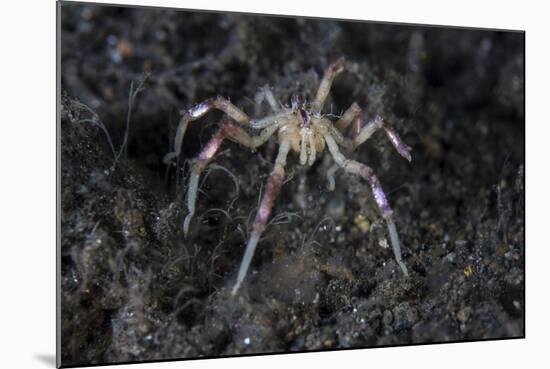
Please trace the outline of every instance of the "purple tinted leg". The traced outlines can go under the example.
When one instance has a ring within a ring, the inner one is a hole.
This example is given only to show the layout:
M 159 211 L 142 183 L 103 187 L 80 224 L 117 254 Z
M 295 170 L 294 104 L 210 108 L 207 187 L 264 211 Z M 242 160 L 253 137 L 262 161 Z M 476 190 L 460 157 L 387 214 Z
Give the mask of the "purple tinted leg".
M 235 295 L 240 287 L 246 275 L 260 237 L 264 230 L 272 209 L 273 203 L 281 187 L 285 173 L 286 158 L 290 147 L 290 141 L 283 141 L 280 146 L 275 165 L 268 179 L 266 186 L 266 190 L 263 196 L 253 224 L 252 231 L 246 247 L 245 253 L 241 262 L 236 282 L 232 290 L 232 295 Z
M 353 141 L 354 148 L 359 146 L 372 136 L 378 129 L 383 128 L 390 141 L 396 150 L 399 154 L 410 162 L 412 158 L 410 154 L 411 148 L 404 143 L 393 127 L 384 120 L 378 115 L 374 120 L 370 121 L 367 125 L 363 127 L 360 131 L 355 137 Z
M 400 137 L 394 129 L 394 128 L 389 125 L 385 123 L 384 125 L 384 129 L 392 144 L 401 156 L 411 162 L 412 158 L 410 152 L 411 148 L 402 141 Z
M 168 164 L 180 155 L 182 142 L 189 122 L 196 120 L 203 116 L 212 109 L 216 108 L 222 111 L 234 120 L 241 124 L 248 124 L 250 120 L 248 116 L 242 111 L 226 99 L 220 96 L 206 100 L 194 106 L 183 113 L 182 117 L 179 121 L 174 141 L 174 151 L 167 154 L 163 159 L 164 164 Z
M 192 160 L 191 171 L 187 193 L 187 203 L 188 213 L 184 221 L 183 227 L 184 237 L 187 237 L 189 226 L 195 212 L 195 206 L 198 189 L 199 178 L 204 169 L 212 159 L 219 149 L 224 139 L 233 131 L 238 128 L 227 122 L 224 122 L 219 129 L 205 146 L 196 158 Z
M 386 196 L 378 179 L 373 170 L 366 165 L 353 160 L 347 159 L 340 151 L 335 141 L 330 135 L 326 135 L 325 138 L 328 148 L 336 163 L 348 173 L 356 174 L 367 180 L 370 184 L 373 195 L 382 216 L 386 221 L 395 259 L 406 277 L 408 272 L 406 267 L 402 260 L 400 244 L 399 238 L 392 217 L 393 212 L 387 200 Z
M 380 212 L 382 216 L 386 221 L 393 251 L 395 259 L 405 276 L 409 275 L 406 265 L 403 263 L 401 253 L 400 243 L 397 231 L 394 223 L 392 217 L 393 212 L 389 204 L 385 194 L 379 181 L 373 170 L 366 165 L 353 161 L 348 161 L 344 168 L 346 172 L 358 174 L 369 182 L 371 189 Z

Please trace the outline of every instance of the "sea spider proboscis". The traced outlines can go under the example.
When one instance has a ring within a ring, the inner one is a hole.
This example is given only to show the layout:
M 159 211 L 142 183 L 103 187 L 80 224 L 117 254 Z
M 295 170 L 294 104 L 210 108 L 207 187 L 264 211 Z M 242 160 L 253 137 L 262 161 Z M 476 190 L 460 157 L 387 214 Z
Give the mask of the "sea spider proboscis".
M 256 97 L 257 102 L 267 101 L 274 114 L 260 119 L 252 119 L 245 113 L 226 99 L 220 96 L 206 100 L 185 111 L 180 119 L 174 141 L 174 151 L 167 154 L 162 160 L 167 164 L 180 155 L 183 138 L 189 122 L 199 119 L 212 109 L 218 109 L 226 114 L 218 130 L 192 162 L 189 183 L 187 190 L 187 203 L 188 213 L 184 221 L 183 228 L 184 236 L 188 233 L 190 222 L 194 214 L 200 174 L 218 151 L 224 139 L 228 138 L 253 150 L 265 143 L 277 132 L 279 148 L 274 167 L 267 181 L 266 188 L 254 221 L 251 232 L 232 293 L 236 294 L 245 277 L 260 237 L 269 218 L 274 201 L 283 182 L 287 157 L 291 150 L 299 154 L 300 164 L 311 166 L 315 161 L 317 154 L 323 152 L 326 146 L 336 164 L 328 173 L 329 188 L 335 188 L 332 174 L 335 168 L 341 167 L 345 172 L 358 175 L 368 181 L 381 214 L 386 222 L 394 256 L 404 275 L 408 275 L 407 268 L 402 260 L 400 242 L 392 216 L 393 212 L 379 181 L 372 168 L 362 163 L 349 159 L 341 152 L 340 146 L 350 153 L 367 140 L 376 131 L 382 128 L 399 154 L 411 162 L 410 147 L 405 144 L 393 128 L 379 116 L 364 125 L 361 108 L 354 102 L 335 123 L 322 114 L 322 109 L 335 77 L 344 70 L 345 60 L 343 57 L 333 63 L 326 69 L 322 80 L 312 103 L 304 102 L 299 95 L 292 95 L 290 107 L 280 105 L 269 86 L 264 86 Z M 258 135 L 251 135 L 233 122 L 260 132 Z

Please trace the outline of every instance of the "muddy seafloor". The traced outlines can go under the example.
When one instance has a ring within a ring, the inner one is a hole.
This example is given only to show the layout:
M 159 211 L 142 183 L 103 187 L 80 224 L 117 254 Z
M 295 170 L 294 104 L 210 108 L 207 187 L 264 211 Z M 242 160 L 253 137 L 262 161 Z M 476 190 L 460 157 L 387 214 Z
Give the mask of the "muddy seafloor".
M 219 356 L 516 337 L 524 336 L 524 34 L 518 33 L 247 16 L 63 4 L 61 15 L 61 337 L 62 365 Z M 334 119 L 355 101 L 365 109 L 366 120 L 382 115 L 412 148 L 412 164 L 400 157 L 380 131 L 351 156 L 375 169 L 391 203 L 410 276 L 405 279 L 394 259 L 385 228 L 367 182 L 339 171 L 334 192 L 327 191 L 326 173 L 333 163 L 326 150 L 312 167 L 301 167 L 295 154 L 290 155 L 286 179 L 239 296 L 230 295 L 257 205 L 278 150 L 275 138 L 255 152 L 228 141 L 203 177 L 189 236 L 184 240 L 182 231 L 189 164 L 214 131 L 222 114 L 215 111 L 189 126 L 178 164 L 167 168 L 161 159 L 170 150 L 180 111 L 211 96 L 222 95 L 255 118 L 269 114 L 267 107 L 253 102 L 259 87 L 270 83 L 281 102 L 288 104 L 290 94 L 300 92 L 311 100 L 325 68 L 340 56 L 347 58 L 347 70 L 337 78 L 323 112 Z

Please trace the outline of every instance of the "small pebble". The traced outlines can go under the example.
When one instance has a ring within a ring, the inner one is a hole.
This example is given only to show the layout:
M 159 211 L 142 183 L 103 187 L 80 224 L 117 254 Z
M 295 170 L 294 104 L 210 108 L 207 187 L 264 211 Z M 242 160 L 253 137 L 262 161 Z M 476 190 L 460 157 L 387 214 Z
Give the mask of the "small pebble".
M 457 313 L 457 317 L 460 322 L 465 323 L 469 318 L 472 312 L 472 308 L 468 306 L 462 309 Z
M 361 231 L 363 233 L 367 233 L 370 228 L 370 223 L 366 217 L 362 214 L 358 214 L 354 219 L 354 222 Z

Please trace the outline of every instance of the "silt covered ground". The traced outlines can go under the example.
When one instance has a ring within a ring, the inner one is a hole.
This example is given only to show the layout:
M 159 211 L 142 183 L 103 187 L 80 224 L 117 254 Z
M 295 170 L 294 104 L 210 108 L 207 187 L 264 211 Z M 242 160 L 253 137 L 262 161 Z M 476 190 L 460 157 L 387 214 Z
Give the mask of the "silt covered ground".
M 64 3 L 61 12 L 61 285 L 62 364 L 68 365 L 332 349 L 518 337 L 524 336 L 524 33 L 225 14 L 215 14 L 143 8 L 137 9 Z M 367 183 L 338 171 L 335 191 L 327 191 L 326 173 L 333 161 L 325 151 L 311 168 L 299 166 L 297 155 L 290 155 L 286 179 L 239 296 L 230 295 L 262 190 L 278 150 L 275 138 L 255 152 L 228 141 L 203 177 L 189 237 L 184 240 L 180 226 L 187 212 L 184 200 L 190 161 L 209 139 L 222 113 L 213 112 L 190 126 L 185 137 L 182 155 L 176 166 L 166 167 L 161 158 L 170 151 L 180 111 L 219 93 L 255 118 L 267 115 L 268 109 L 253 102 L 259 87 L 269 83 L 282 104 L 295 92 L 312 99 L 325 67 L 343 55 L 348 67 L 335 81 L 323 113 L 336 118 L 356 100 L 369 120 L 379 114 L 391 122 L 412 150 L 412 164 L 400 158 L 382 132 L 376 134 L 351 156 L 375 169 L 391 203 L 410 276 L 404 279 L 388 245 L 387 233 Z

